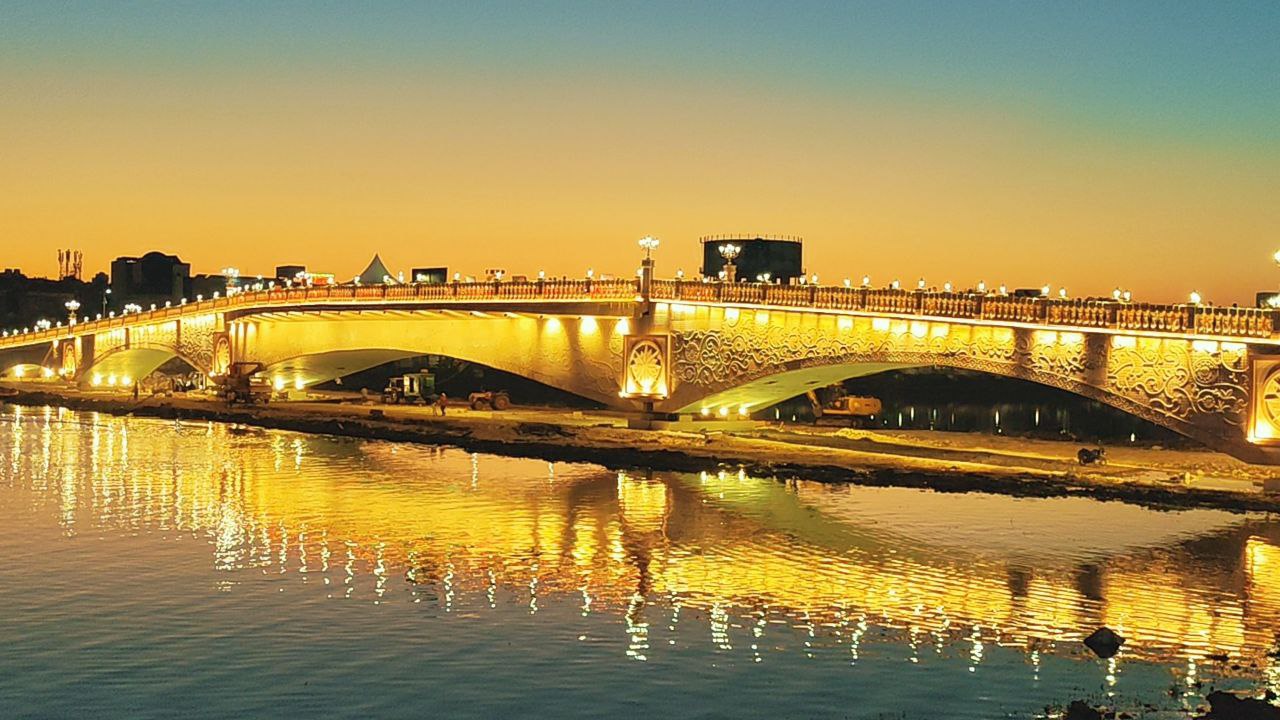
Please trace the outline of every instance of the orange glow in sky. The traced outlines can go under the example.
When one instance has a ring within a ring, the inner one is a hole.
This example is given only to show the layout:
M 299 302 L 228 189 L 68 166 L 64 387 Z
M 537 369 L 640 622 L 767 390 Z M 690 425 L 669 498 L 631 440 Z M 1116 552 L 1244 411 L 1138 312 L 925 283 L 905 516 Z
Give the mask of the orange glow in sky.
M 1253 122 L 1280 103 L 1263 81 L 1280 62 L 1263 44 L 1234 77 L 1163 58 L 1200 47 L 1194 18 L 1138 45 L 1125 38 L 1096 40 L 1083 20 L 1053 36 L 1053 19 L 1024 18 L 1060 56 L 1044 57 L 1009 40 L 1026 30 L 1013 21 L 954 49 L 906 33 L 874 48 L 875 32 L 915 32 L 906 20 L 834 10 L 795 13 L 762 4 L 757 21 L 675 9 L 613 23 L 598 10 L 564 9 L 531 20 L 492 8 L 476 16 L 440 18 L 402 7 L 384 17 L 346 17 L 333 7 L 306 21 L 246 5 L 212 18 L 213 10 L 151 10 L 139 18 L 12 8 L 0 36 L 0 137 L 7 138 L 0 168 L 0 264 L 52 275 L 58 247 L 84 250 L 87 270 L 105 269 L 112 257 L 158 249 L 179 254 L 202 273 L 233 265 L 252 275 L 290 262 L 349 278 L 377 251 L 394 271 L 435 264 L 475 274 L 490 266 L 527 274 L 633 273 L 641 235 L 660 236 L 659 275 L 697 271 L 699 235 L 717 233 L 780 233 L 804 236 L 807 268 L 831 283 L 846 277 L 913 282 L 1066 287 L 1074 294 L 1108 295 L 1114 286 L 1130 287 L 1138 300 L 1183 300 L 1195 289 L 1211 302 L 1252 302 L 1253 291 L 1280 286 L 1271 255 L 1280 245 L 1280 137 L 1274 123 Z M 866 42 L 841 41 L 830 24 L 867 33 Z M 744 51 L 741 43 L 780 36 L 795 39 Z M 982 25 L 984 18 L 948 17 L 955 28 Z

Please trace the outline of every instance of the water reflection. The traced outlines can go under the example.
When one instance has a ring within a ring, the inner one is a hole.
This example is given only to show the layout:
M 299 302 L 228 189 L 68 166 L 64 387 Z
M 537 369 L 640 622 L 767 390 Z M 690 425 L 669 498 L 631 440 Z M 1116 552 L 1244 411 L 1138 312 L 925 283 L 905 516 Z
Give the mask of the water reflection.
M 613 473 L 594 467 L 469 454 L 457 450 L 354 441 L 222 426 L 118 418 L 51 409 L 4 409 L 1 485 L 59 523 L 65 535 L 102 531 L 183 533 L 208 540 L 217 589 L 228 592 L 265 574 L 319 587 L 333 600 L 428 603 L 450 614 L 517 604 L 536 616 L 549 598 L 568 600 L 584 617 L 610 613 L 622 627 L 626 657 L 639 663 L 683 646 L 703 645 L 753 663 L 765 661 L 783 631 L 800 636 L 798 651 L 856 665 L 869 633 L 886 632 L 905 647 L 908 662 L 954 652 L 976 673 L 994 645 L 1021 650 L 1035 679 L 1047 655 L 1080 655 L 1078 641 L 1099 625 L 1111 625 L 1131 640 L 1106 670 L 1106 682 L 1114 686 L 1126 662 L 1165 662 L 1191 688 L 1204 664 L 1221 655 L 1274 687 L 1280 673 L 1272 656 L 1280 613 L 1280 526 L 1263 517 L 1202 510 L 1172 513 L 1076 498 L 1028 499 L 762 480 L 739 474 Z

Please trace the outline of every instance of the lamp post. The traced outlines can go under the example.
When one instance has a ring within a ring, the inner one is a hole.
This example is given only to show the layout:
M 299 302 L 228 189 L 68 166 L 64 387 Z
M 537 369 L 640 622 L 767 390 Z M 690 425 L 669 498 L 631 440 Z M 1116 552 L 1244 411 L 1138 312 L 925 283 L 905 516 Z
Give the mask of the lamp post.
M 63 304 L 67 310 L 69 315 L 69 325 L 75 325 L 77 321 L 77 311 L 81 305 L 76 299 L 72 299 Z
M 102 312 L 104 315 L 107 311 L 108 302 L 110 297 L 112 293 L 112 289 L 109 287 L 104 290 L 102 298 Z
M 639 246 L 644 250 L 645 254 L 641 264 L 640 273 L 640 295 L 646 302 L 650 299 L 654 265 L 651 252 L 659 246 L 660 241 L 652 236 L 646 236 L 638 240 Z
M 742 249 L 741 246 L 730 243 L 719 245 L 718 251 L 724 260 L 725 282 L 736 282 L 736 271 L 735 260 L 740 254 Z

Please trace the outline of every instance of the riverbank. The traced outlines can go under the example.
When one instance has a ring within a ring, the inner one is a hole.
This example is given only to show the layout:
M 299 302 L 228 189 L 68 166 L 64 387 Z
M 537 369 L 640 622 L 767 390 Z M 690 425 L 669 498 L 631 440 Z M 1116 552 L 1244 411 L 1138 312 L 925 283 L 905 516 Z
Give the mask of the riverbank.
M 135 401 L 129 395 L 13 385 L 18 393 L 4 401 L 27 406 L 56 406 L 121 415 L 246 424 L 268 428 L 402 442 L 453 445 L 470 451 L 599 464 L 612 469 L 642 468 L 687 472 L 741 472 L 760 477 L 925 488 L 946 492 L 981 491 L 1035 497 L 1074 495 L 1168 508 L 1213 507 L 1234 510 L 1280 511 L 1280 494 L 1263 491 L 1266 480 L 1280 476 L 1280 469 L 1251 465 L 1210 451 L 1117 447 L 1108 449 L 1108 465 L 1083 467 L 1075 461 L 1075 443 L 954 433 L 895 432 L 770 425 L 720 432 L 712 422 L 697 432 L 628 429 L 622 416 L 543 408 L 519 408 L 502 414 L 451 408 L 444 418 L 426 408 L 337 402 L 276 402 L 263 406 L 228 406 L 209 399 L 194 397 L 151 397 Z

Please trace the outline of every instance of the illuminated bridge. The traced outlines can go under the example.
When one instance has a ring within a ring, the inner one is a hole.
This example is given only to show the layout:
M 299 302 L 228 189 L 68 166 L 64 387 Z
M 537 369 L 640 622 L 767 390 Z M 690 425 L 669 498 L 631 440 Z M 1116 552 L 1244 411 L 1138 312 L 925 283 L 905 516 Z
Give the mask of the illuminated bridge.
M 1095 399 L 1249 461 L 1280 463 L 1280 315 L 1274 310 L 1009 296 L 1001 293 L 657 280 L 648 261 L 637 278 L 276 288 L 16 333 L 0 338 L 0 365 L 5 377 L 61 378 L 86 386 L 128 385 L 176 356 L 217 380 L 233 361 L 261 362 L 277 389 L 300 389 L 400 358 L 431 354 L 471 361 L 529 378 L 623 410 L 714 418 L 742 416 L 820 385 L 893 369 L 926 366 L 958 368 L 1029 380 Z

